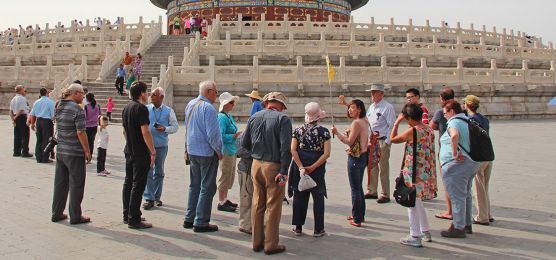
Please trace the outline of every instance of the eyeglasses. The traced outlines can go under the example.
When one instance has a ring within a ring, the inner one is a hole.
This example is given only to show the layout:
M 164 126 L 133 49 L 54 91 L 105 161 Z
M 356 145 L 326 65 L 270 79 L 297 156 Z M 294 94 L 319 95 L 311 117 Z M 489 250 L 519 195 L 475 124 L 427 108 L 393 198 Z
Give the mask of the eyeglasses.
M 216 95 L 217 93 L 218 95 L 218 91 L 214 89 L 209 89 L 209 91 L 214 91 Z
M 413 96 L 406 96 L 406 99 L 409 100 L 417 96 L 415 95 L 411 95 Z

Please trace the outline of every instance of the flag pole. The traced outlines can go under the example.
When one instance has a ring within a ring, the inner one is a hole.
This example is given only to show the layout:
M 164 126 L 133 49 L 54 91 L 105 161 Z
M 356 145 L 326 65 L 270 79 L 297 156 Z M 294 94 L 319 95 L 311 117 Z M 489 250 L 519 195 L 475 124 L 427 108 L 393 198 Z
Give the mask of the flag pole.
M 332 95 L 332 90 L 331 81 L 334 79 L 335 75 L 335 71 L 331 63 L 327 52 L 326 56 L 327 72 L 329 91 L 329 101 L 331 108 L 330 115 L 331 113 L 332 122 L 332 126 L 335 127 L 334 112 L 334 107 Z M 335 138 L 335 136 L 333 133 L 332 137 Z

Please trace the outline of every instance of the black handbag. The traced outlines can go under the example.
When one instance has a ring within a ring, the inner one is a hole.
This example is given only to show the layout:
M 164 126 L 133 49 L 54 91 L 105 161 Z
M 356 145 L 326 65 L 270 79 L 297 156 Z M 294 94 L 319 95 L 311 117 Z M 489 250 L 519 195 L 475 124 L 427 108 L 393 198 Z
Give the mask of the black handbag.
M 404 152 L 404 157 L 399 177 L 397 177 L 395 183 L 396 183 L 395 188 L 393 195 L 397 203 L 405 207 L 415 207 L 416 193 L 416 189 L 414 185 L 411 187 L 407 187 L 404 180 L 403 173 L 403 169 L 405 161 L 406 154 Z M 413 157 L 412 180 L 412 184 L 415 184 L 416 179 L 417 167 L 417 131 L 413 126 Z

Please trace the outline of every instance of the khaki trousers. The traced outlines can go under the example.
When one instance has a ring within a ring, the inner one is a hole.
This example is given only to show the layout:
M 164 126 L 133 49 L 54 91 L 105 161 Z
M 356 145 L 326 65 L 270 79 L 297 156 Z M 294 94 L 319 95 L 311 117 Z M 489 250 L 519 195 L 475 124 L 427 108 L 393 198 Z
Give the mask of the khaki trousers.
M 251 175 L 249 175 L 245 172 L 238 170 L 238 176 L 240 188 L 240 199 L 239 204 L 240 202 L 239 215 L 239 227 L 245 230 L 252 230 L 251 221 L 251 214 L 253 194 L 253 184 L 252 180 Z
M 374 167 L 371 171 L 370 180 L 368 183 L 368 193 L 374 194 L 378 194 L 378 178 L 380 174 L 381 189 L 382 189 L 381 195 L 385 197 L 389 197 L 390 192 L 390 188 L 389 169 L 389 161 L 391 144 L 386 144 L 385 140 L 377 140 L 380 146 L 382 151 L 382 155 L 378 165 L 378 167 Z
M 251 216 L 252 220 L 252 232 L 253 248 L 259 248 L 264 245 L 264 250 L 269 251 L 277 248 L 279 241 L 279 227 L 282 210 L 282 204 L 285 193 L 285 189 L 276 183 L 275 178 L 279 172 L 280 167 L 279 163 L 261 161 L 259 160 L 253 160 L 251 171 L 253 184 L 253 195 Z M 265 222 L 265 214 L 267 215 Z
M 482 162 L 477 173 L 474 178 L 475 185 L 476 189 L 476 193 L 477 209 L 478 214 L 476 217 L 476 221 L 484 223 L 488 223 L 491 216 L 490 204 L 489 191 L 489 182 L 491 174 L 493 163 L 491 162 Z
M 217 183 L 219 193 L 220 192 L 226 192 L 232 188 L 233 186 L 235 176 L 236 166 L 236 161 L 237 159 L 235 155 L 231 156 L 225 155 L 219 164 L 219 170 L 220 174 Z

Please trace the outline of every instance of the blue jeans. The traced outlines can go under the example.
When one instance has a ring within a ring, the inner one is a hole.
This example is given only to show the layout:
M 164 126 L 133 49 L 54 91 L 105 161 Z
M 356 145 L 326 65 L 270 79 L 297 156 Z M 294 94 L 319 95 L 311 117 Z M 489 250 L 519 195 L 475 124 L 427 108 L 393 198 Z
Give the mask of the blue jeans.
M 356 157 L 348 156 L 348 177 L 351 190 L 352 207 L 352 211 L 353 221 L 356 223 L 361 223 L 364 219 L 366 207 L 365 202 L 362 181 L 363 183 L 364 171 L 368 162 L 368 153 L 363 153 L 360 157 Z
M 164 170 L 164 166 L 165 160 L 167 156 L 168 151 L 168 147 L 160 147 L 156 148 L 156 155 L 154 167 L 149 170 L 147 177 L 147 182 L 145 190 L 143 196 L 145 200 L 150 201 L 158 201 L 160 200 L 163 187 L 163 180 L 165 175 Z
M 453 224 L 456 229 L 462 229 L 466 226 L 472 225 L 472 202 L 471 189 L 474 175 L 476 174 L 480 164 L 466 157 L 465 157 L 464 161 L 460 162 L 454 161 L 450 161 L 442 165 L 441 170 L 445 187 L 451 201 L 452 205 Z
M 190 179 L 188 203 L 185 215 L 185 221 L 194 223 L 194 226 L 207 226 L 210 221 L 213 198 L 217 190 L 216 179 L 219 161 L 216 154 L 211 157 L 189 155 L 191 163 L 190 166 Z

